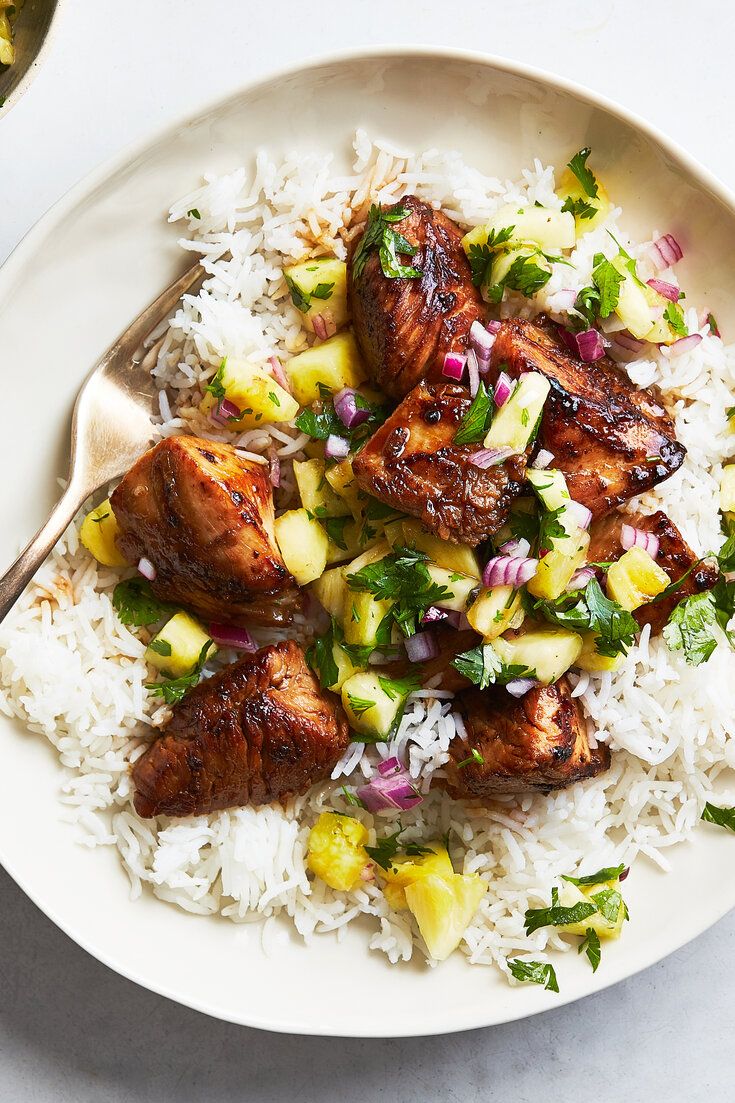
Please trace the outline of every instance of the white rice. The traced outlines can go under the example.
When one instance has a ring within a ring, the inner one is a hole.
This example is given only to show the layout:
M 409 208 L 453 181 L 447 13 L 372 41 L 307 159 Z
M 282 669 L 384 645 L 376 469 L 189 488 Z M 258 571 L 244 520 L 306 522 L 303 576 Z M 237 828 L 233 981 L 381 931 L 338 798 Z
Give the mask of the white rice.
M 608 743 L 613 752 L 611 770 L 594 780 L 548 796 L 498 797 L 490 809 L 453 801 L 428 785 L 447 760 L 449 743 L 461 727 L 449 693 L 427 689 L 411 696 L 396 737 L 386 746 L 351 745 L 328 782 L 284 808 L 238 809 L 193 819 L 140 821 L 130 800 L 129 768 L 169 711 L 146 692 L 145 631 L 135 635 L 119 623 L 110 600 L 118 572 L 98 566 L 79 545 L 76 526 L 71 527 L 0 632 L 0 710 L 54 743 L 62 766 L 61 799 L 86 845 L 116 846 L 136 897 L 144 889 L 187 911 L 257 924 L 265 947 L 274 946 L 276 916 L 288 916 L 306 941 L 321 932 L 341 931 L 358 915 L 374 916 L 371 944 L 394 962 L 427 953 L 406 912 L 392 912 L 374 881 L 343 895 L 306 876 L 305 858 L 309 829 L 322 810 L 332 808 L 359 816 L 374 837 L 394 830 L 395 815 L 372 816 L 348 805 L 340 786 L 369 775 L 378 757 L 398 753 L 427 797 L 419 807 L 401 815 L 406 840 L 439 838 L 449 831 L 455 869 L 483 874 L 490 888 L 461 946 L 470 963 L 499 964 L 518 953 L 570 947 L 552 927 L 524 936 L 525 909 L 548 901 L 551 886 L 561 874 L 647 858 L 666 870 L 668 849 L 690 836 L 716 783 L 719 803 L 735 803 L 735 791 L 722 791 L 722 774 L 734 765 L 735 682 L 730 649 L 719 647 L 706 665 L 692 668 L 645 629 L 622 669 L 614 674 L 581 675 L 575 689 L 589 718 L 593 739 Z M 353 174 L 335 177 L 329 158 L 293 156 L 279 163 L 261 151 L 252 172 L 243 168 L 205 183 L 172 207 L 171 221 L 186 220 L 189 235 L 181 246 L 202 254 L 208 279 L 198 296 L 186 296 L 164 334 L 154 371 L 160 385 L 160 434 L 193 432 L 215 439 L 234 439 L 198 412 L 201 390 L 225 354 L 262 365 L 274 354 L 285 360 L 309 343 L 281 276 L 284 262 L 332 252 L 343 257 L 350 225 L 370 201 L 388 202 L 411 190 L 466 225 L 478 223 L 507 201 L 558 206 L 552 168 L 537 161 L 514 182 L 485 177 L 452 152 L 402 153 L 357 131 Z M 689 455 L 678 474 L 639 500 L 644 509 L 664 508 L 699 553 L 720 546 L 717 486 L 722 463 L 735 449 L 725 413 L 735 391 L 735 351 L 710 334 L 691 307 L 686 322 L 704 338 L 694 350 L 675 359 L 665 352 L 626 366 L 636 384 L 661 386 Z M 507 313 L 555 312 L 560 291 L 587 285 L 595 252 L 615 253 L 608 230 L 645 265 L 644 247 L 628 241 L 622 210 L 615 209 L 604 226 L 583 237 L 571 258 L 576 268 L 555 264 L 551 281 L 532 303 L 516 296 L 502 308 Z M 294 493 L 289 459 L 300 458 L 305 436 L 282 426 L 248 430 L 233 440 L 243 454 L 264 459 L 272 448 L 282 457 L 281 507 Z

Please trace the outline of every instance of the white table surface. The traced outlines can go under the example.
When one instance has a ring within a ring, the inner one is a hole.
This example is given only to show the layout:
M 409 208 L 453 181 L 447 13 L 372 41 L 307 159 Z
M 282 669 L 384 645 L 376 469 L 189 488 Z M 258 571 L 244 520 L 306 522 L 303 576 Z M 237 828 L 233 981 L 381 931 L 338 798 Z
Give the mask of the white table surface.
M 0 1099 L 23 1103 L 83 1103 L 281 1101 L 367 1103 L 383 1097 L 404 1101 L 500 1099 L 511 1102 L 592 1097 L 598 1103 L 642 1100 L 664 1092 L 669 1102 L 732 1099 L 730 1080 L 731 971 L 735 966 L 735 914 L 670 959 L 609 991 L 522 1023 L 438 1039 L 364 1042 L 275 1036 L 219 1023 L 142 990 L 96 962 L 58 931 L 0 871 Z M 721 0 L 556 0 L 454 0 L 282 0 L 263 4 L 248 0 L 65 0 L 51 51 L 25 98 L 0 122 L 0 261 L 58 196 L 96 164 L 129 142 L 274 68 L 341 47 L 386 43 L 447 44 L 513 57 L 560 73 L 619 100 L 666 131 L 735 187 L 735 114 L 731 111 L 732 49 L 735 9 Z

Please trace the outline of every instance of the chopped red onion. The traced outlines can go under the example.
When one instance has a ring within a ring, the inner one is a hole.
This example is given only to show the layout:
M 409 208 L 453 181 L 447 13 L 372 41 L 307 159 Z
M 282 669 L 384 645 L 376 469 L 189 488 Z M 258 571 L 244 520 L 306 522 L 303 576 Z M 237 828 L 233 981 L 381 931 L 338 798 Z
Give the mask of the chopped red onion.
M 325 445 L 325 457 L 331 459 L 344 459 L 349 453 L 350 446 L 348 440 L 335 434 L 330 434 Z
M 482 581 L 485 587 L 490 588 L 498 586 L 510 586 L 517 588 L 527 583 L 536 573 L 539 560 L 525 557 L 496 556 L 491 559 L 484 568 Z
M 278 358 L 274 355 L 269 358 L 269 362 L 271 369 L 271 373 L 273 377 L 283 389 L 292 394 L 290 382 L 283 369 Z
M 622 547 L 626 550 L 636 546 L 641 548 L 649 554 L 654 559 L 657 557 L 659 549 L 659 539 L 654 533 L 634 527 L 628 524 L 623 524 L 621 530 L 621 541 Z
M 146 557 L 142 557 L 139 561 L 137 567 L 138 572 L 149 581 L 153 581 L 156 579 L 157 573 L 156 569 L 151 561 Z
M 506 685 L 506 690 L 513 696 L 517 698 L 522 697 L 538 684 L 537 680 L 530 678 L 519 678 L 509 681 Z
M 638 353 L 642 351 L 645 346 L 645 342 L 635 338 L 625 330 L 617 331 L 612 337 L 615 343 L 627 351 Z
M 469 627 L 469 623 L 466 619 L 465 614 L 457 610 L 440 610 L 446 613 L 445 622 L 448 625 L 456 629 L 465 629 Z
M 479 468 L 484 469 L 501 464 L 514 453 L 512 449 L 508 447 L 493 448 L 481 449 L 468 456 L 468 461 L 475 466 Z
M 232 625 L 214 623 L 209 625 L 208 630 L 210 636 L 215 643 L 221 646 L 234 648 L 254 653 L 257 649 L 257 645 L 246 628 Z
M 575 334 L 560 326 L 560 332 L 564 341 L 572 352 L 577 354 L 584 363 L 594 362 L 604 356 L 605 348 L 602 336 L 598 331 L 592 328 Z
M 494 390 L 494 400 L 497 407 L 503 406 L 510 397 L 514 389 L 514 383 L 506 373 L 501 371 L 498 377 Z
M 430 606 L 421 618 L 421 624 L 425 625 L 449 619 L 448 618 L 448 611 L 435 606 Z
M 676 239 L 669 233 L 659 238 L 649 246 L 648 251 L 649 258 L 657 271 L 661 271 L 672 266 L 682 259 L 683 253 Z
M 405 647 L 407 656 L 410 662 L 415 663 L 421 663 L 436 657 L 439 653 L 438 645 L 431 631 L 423 631 L 415 634 L 405 640 Z
M 524 538 L 510 540 L 506 542 L 498 549 L 501 555 L 506 556 L 514 556 L 527 557 L 530 551 L 530 542 Z
M 338 331 L 332 315 L 330 311 L 325 311 L 322 313 L 312 316 L 312 323 L 315 335 L 321 340 L 325 340 L 332 336 Z
M 545 449 L 540 449 L 531 466 L 533 469 L 540 470 L 546 469 L 554 459 L 554 455 L 549 451 Z
M 357 789 L 356 794 L 368 811 L 373 812 L 390 809 L 407 810 L 417 805 L 423 801 L 423 797 L 417 792 L 414 784 L 404 768 L 387 776 L 375 775 L 369 783 Z
M 580 529 L 587 530 L 592 520 L 592 512 L 587 507 L 580 503 L 572 500 L 566 506 L 566 512 L 570 513 L 578 525 Z
M 672 302 L 678 302 L 681 293 L 678 287 L 668 282 L 653 278 L 647 281 L 647 285 L 659 294 Z
M 495 334 L 490 333 L 478 320 L 474 320 L 470 328 L 469 335 L 469 340 L 479 359 L 484 360 L 488 360 L 495 341 Z
M 387 759 L 383 760 L 377 764 L 377 770 L 382 777 L 393 775 L 399 772 L 404 768 L 401 762 L 396 756 L 392 756 Z
M 335 412 L 346 428 L 353 428 L 369 420 L 371 413 L 369 409 L 360 408 L 357 403 L 357 392 L 351 388 L 344 388 L 335 395 L 333 401 Z
M 490 334 L 497 335 L 500 331 L 502 327 L 502 322 L 495 320 L 490 320 L 485 323 L 486 328 Z
M 668 352 L 670 357 L 675 357 L 689 352 L 701 342 L 703 338 L 698 332 L 679 339 L 668 346 Z
M 628 878 L 630 871 L 630 867 L 626 867 L 619 876 L 618 881 L 622 882 Z
M 582 589 L 595 577 L 595 572 L 593 568 L 589 567 L 584 567 L 576 570 L 567 588 L 568 591 L 574 591 Z
M 271 485 L 275 488 L 280 487 L 280 478 L 281 470 L 280 459 L 275 449 L 271 449 L 269 455 L 269 474 Z
M 443 376 L 458 381 L 462 378 L 467 360 L 466 355 L 454 352 L 449 352 L 445 354 L 442 372 Z
M 213 420 L 221 425 L 225 425 L 229 422 L 240 419 L 241 414 L 241 410 L 236 404 L 225 398 L 220 401 L 214 408 L 211 415 Z
M 479 380 L 480 372 L 477 355 L 473 349 L 469 349 L 467 356 L 468 384 L 470 395 L 474 398 L 477 394 L 479 387 Z

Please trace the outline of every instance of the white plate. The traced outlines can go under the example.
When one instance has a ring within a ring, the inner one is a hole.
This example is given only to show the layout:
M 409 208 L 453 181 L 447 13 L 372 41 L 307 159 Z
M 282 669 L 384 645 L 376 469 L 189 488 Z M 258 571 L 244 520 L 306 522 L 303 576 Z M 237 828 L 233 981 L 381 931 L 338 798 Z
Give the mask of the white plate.
M 433 49 L 383 50 L 315 62 L 259 83 L 115 159 L 64 197 L 25 239 L 0 273 L 0 360 L 6 400 L 0 405 L 0 452 L 4 475 L 0 489 L 0 561 L 7 561 L 37 526 L 57 493 L 55 479 L 65 470 L 70 411 L 77 388 L 92 361 L 182 265 L 175 230 L 165 223 L 168 204 L 197 183 L 203 171 L 224 171 L 249 160 L 256 147 L 333 150 L 346 166 L 355 125 L 411 148 L 452 147 L 490 174 L 513 177 L 535 157 L 560 165 L 584 144 L 594 147 L 595 165 L 615 199 L 625 206 L 628 229 L 646 236 L 653 227 L 673 232 L 686 250 L 681 277 L 694 298 L 714 310 L 725 333 L 735 329 L 735 200 L 713 177 L 646 124 L 568 83 L 506 61 Z M 393 967 L 367 948 L 366 929 L 351 929 L 343 942 L 321 936 L 308 948 L 284 934 L 268 958 L 260 952 L 255 931 L 214 918 L 191 917 L 149 896 L 133 904 L 116 852 L 81 848 L 61 818 L 57 795 L 61 777 L 54 753 L 44 741 L 2 718 L 0 725 L 0 861 L 38 906 L 78 943 L 122 974 L 159 993 L 223 1019 L 276 1030 L 330 1035 L 395 1036 L 446 1032 L 508 1021 L 584 996 L 649 965 L 691 939 L 735 905 L 735 882 L 721 873 L 731 865 L 733 843 L 726 833 L 703 827 L 693 843 L 672 851 L 673 872 L 667 877 L 639 861 L 625 889 L 633 917 L 621 940 L 607 949 L 598 973 L 572 953 L 559 963 L 561 996 L 528 985 L 511 989 L 493 969 L 469 966 L 460 954 L 433 971 L 418 963 Z

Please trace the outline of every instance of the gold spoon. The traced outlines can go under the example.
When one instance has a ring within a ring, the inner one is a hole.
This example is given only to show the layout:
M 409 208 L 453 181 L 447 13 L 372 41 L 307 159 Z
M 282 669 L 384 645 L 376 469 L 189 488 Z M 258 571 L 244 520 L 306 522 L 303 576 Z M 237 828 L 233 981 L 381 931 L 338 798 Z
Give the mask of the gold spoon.
M 140 314 L 104 354 L 81 388 L 74 407 L 71 432 L 71 457 L 67 487 L 45 523 L 0 580 L 0 621 L 1 623 L 87 498 L 104 484 L 123 475 L 152 441 L 151 417 L 156 409 L 157 390 L 145 358 L 144 340 L 168 316 L 179 300 L 204 275 L 198 261 Z

